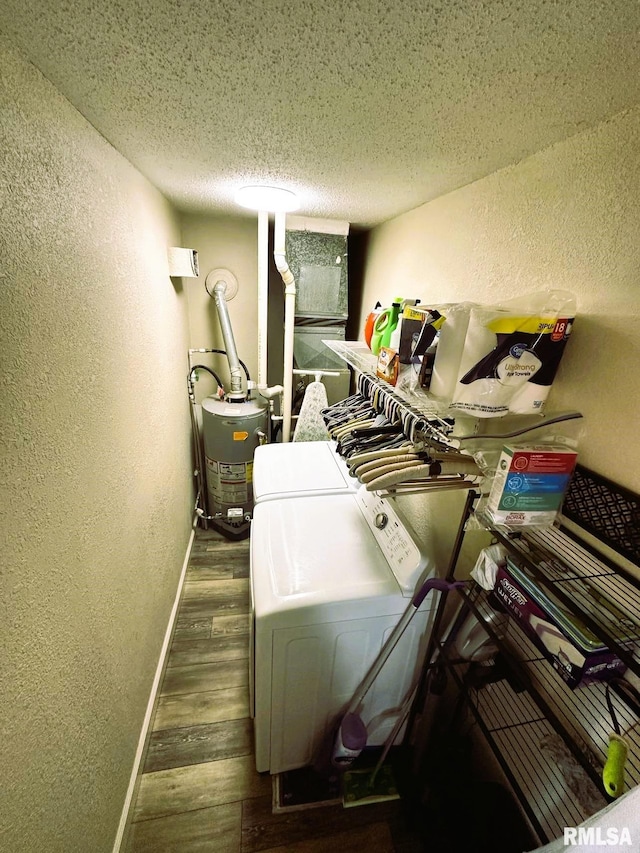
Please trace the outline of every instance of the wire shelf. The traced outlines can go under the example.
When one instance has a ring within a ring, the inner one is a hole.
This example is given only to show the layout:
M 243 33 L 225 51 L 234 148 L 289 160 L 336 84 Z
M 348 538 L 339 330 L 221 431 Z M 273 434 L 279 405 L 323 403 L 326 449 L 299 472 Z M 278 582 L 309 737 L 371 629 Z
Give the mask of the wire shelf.
M 538 709 L 537 715 L 547 720 L 552 727 L 565 741 L 577 762 L 582 765 L 594 784 L 599 786 L 602 766 L 590 744 L 589 738 L 582 735 L 571 722 L 568 716 L 574 694 L 515 621 L 509 618 L 500 633 L 495 633 L 493 626 L 496 611 L 492 597 L 475 584 L 468 592 L 461 593 L 473 615 L 483 623 L 486 631 L 492 637 L 503 654 L 513 681 L 522 689 L 526 690 Z M 508 717 L 503 719 L 502 726 L 510 724 Z M 566 696 L 566 701 L 560 703 L 559 696 Z M 584 699 L 585 692 L 577 691 Z M 555 685 L 555 689 L 551 691 L 549 685 Z
M 321 341 L 344 361 L 359 371 L 375 374 L 377 360 L 365 343 L 361 342 L 326 340 Z
M 401 400 L 411 410 L 425 417 L 452 418 L 452 411 L 447 405 L 438 401 L 431 397 L 422 389 L 417 387 L 414 391 L 407 387 L 408 383 L 400 381 L 398 385 L 394 386 L 376 377 L 377 357 L 373 355 L 365 343 L 361 342 L 329 340 L 321 341 L 344 361 L 356 370 L 369 376 L 377 382 L 383 392 Z
M 640 678 L 640 598 L 637 580 L 617 574 L 611 566 L 605 563 L 558 528 L 532 528 L 514 538 L 498 530 L 493 531 L 497 539 L 527 567 L 544 589 L 548 589 L 596 635 L 609 649 L 613 650 L 633 673 Z
M 447 402 L 435 398 L 418 384 L 414 365 L 401 365 L 397 384 L 393 386 L 377 375 L 377 359 L 364 342 L 322 339 L 322 343 L 341 359 L 358 372 L 360 379 L 366 378 L 369 390 L 381 401 L 377 408 L 384 412 L 386 403 L 396 405 L 408 419 L 421 419 L 419 440 L 427 444 L 440 445 L 458 451 L 465 452 L 464 441 L 471 439 L 490 442 L 488 446 L 494 446 L 496 440 L 512 438 L 532 429 L 536 429 L 546 424 L 582 417 L 579 413 L 574 412 L 557 415 L 555 419 L 536 416 L 533 421 L 526 415 L 514 431 L 503 434 L 502 418 L 479 418 L 452 408 Z
M 482 622 L 509 664 L 515 682 L 525 689 L 518 693 L 504 680 L 475 692 L 472 710 L 542 843 L 559 836 L 564 826 L 575 826 L 608 803 L 600 781 L 613 724 L 607 702 L 606 682 L 593 682 L 572 690 L 514 619 L 496 623 L 496 611 L 504 612 L 492 594 L 475 585 L 461 592 L 471 613 Z M 640 600 L 635 579 L 621 576 L 612 567 L 558 528 L 521 530 L 515 539 L 493 530 L 508 551 L 532 569 L 545 586 L 565 601 L 609 647 L 621 651 L 631 674 L 640 675 Z M 626 789 L 640 784 L 640 743 L 639 708 L 613 683 L 609 689 L 620 729 L 629 747 L 625 771 Z M 587 774 L 581 781 L 582 799 L 575 794 L 576 776 L 539 746 L 555 731 Z
M 561 835 L 564 827 L 578 825 L 597 809 L 606 805 L 606 801 L 589 779 L 579 779 L 579 788 L 574 777 L 566 771 L 565 763 L 553 751 L 544 748 L 558 738 L 555 730 L 527 691 L 516 693 L 506 681 L 500 681 L 466 693 L 471 711 L 514 791 L 519 802 L 540 842 L 545 843 Z M 451 667 L 460 690 L 466 690 L 460 667 Z

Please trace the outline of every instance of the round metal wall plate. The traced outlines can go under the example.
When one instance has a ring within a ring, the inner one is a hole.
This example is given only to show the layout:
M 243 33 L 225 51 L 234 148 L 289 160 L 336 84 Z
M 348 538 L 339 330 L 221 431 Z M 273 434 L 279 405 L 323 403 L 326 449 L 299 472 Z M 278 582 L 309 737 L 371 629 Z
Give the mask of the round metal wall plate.
M 217 268 L 208 273 L 205 282 L 205 287 L 208 293 L 212 298 L 214 288 L 217 282 L 222 281 L 226 282 L 225 301 L 230 302 L 236 295 L 239 288 L 238 281 L 232 272 L 227 269 L 221 268 Z

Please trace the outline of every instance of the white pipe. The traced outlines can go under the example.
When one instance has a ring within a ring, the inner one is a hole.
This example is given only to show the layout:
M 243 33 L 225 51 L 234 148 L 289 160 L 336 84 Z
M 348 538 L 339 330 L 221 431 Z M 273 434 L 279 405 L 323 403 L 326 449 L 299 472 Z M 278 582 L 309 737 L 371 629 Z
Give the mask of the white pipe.
M 258 389 L 267 388 L 267 345 L 268 321 L 268 211 L 258 211 L 258 338 L 257 342 L 258 350 Z
M 284 389 L 282 385 L 277 385 L 270 387 L 264 386 L 258 388 L 261 395 L 266 399 L 270 400 L 279 395 L 283 393 Z
M 300 369 L 294 369 L 293 371 L 294 375 L 312 375 L 317 378 L 325 376 L 334 377 L 338 377 L 341 375 L 340 371 L 322 370 L 310 369 L 306 370 Z
M 274 242 L 274 261 L 285 286 L 285 320 L 284 343 L 283 378 L 284 391 L 283 396 L 283 433 L 282 438 L 283 442 L 289 442 L 291 438 L 291 417 L 293 390 L 293 351 L 296 289 L 294 277 L 287 264 L 285 246 L 285 230 L 286 216 L 284 212 L 276 212 L 275 217 Z
M 274 258 L 276 266 L 281 276 L 286 287 L 293 286 L 293 292 L 295 296 L 295 280 L 286 260 L 285 237 L 286 214 L 283 212 L 275 212 L 274 239 Z
M 283 385 L 269 387 L 267 383 L 268 364 L 267 353 L 268 327 L 268 285 L 269 263 L 268 247 L 269 227 L 269 211 L 258 211 L 258 218 L 258 355 L 258 379 L 256 387 L 261 396 L 270 401 L 275 397 L 283 394 Z
M 295 286 L 292 294 L 285 289 L 285 320 L 284 343 L 283 383 L 284 387 L 283 402 L 283 442 L 289 442 L 291 438 L 291 417 L 293 397 L 293 375 L 292 371 L 293 365 L 294 333 L 295 303 Z

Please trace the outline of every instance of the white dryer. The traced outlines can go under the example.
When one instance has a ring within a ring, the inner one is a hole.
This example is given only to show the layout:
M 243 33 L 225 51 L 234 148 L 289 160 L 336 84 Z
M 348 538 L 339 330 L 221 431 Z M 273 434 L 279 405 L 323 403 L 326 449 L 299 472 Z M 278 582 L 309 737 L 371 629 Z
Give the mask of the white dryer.
M 418 547 L 397 510 L 387 501 L 362 488 L 357 493 L 268 500 L 256 505 L 252 522 L 251 555 L 252 634 L 251 643 L 251 703 L 255 735 L 256 768 L 260 772 L 279 773 L 313 763 L 335 723 L 408 604 L 418 582 L 434 572 L 434 562 L 428 548 Z M 367 726 L 369 746 L 384 743 L 396 720 L 398 711 L 416 676 L 425 651 L 438 593 L 432 593 L 411 623 L 366 698 L 362 717 Z
M 336 443 L 333 441 L 301 442 L 266 444 L 255 449 L 253 465 L 253 493 L 255 503 L 276 498 L 318 494 L 354 493 L 360 485 L 356 478 L 350 476 L 348 466 L 336 451 Z

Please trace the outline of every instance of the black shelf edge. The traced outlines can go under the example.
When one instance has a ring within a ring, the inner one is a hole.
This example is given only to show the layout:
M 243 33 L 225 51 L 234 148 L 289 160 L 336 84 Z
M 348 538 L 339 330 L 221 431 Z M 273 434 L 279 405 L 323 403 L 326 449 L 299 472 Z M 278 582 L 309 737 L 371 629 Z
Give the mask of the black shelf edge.
M 564 501 L 562 514 L 593 536 L 636 565 L 640 564 L 640 496 L 597 473 L 581 465 L 577 465 Z

